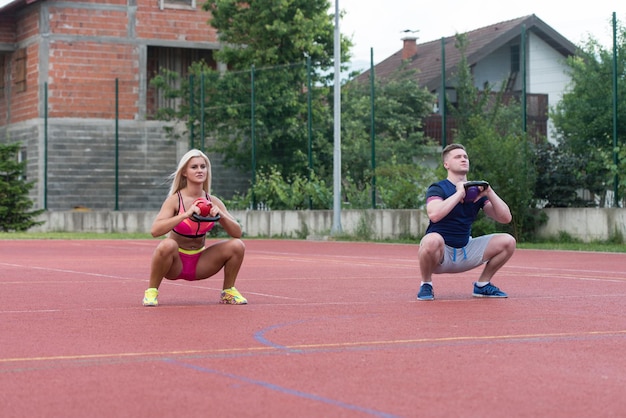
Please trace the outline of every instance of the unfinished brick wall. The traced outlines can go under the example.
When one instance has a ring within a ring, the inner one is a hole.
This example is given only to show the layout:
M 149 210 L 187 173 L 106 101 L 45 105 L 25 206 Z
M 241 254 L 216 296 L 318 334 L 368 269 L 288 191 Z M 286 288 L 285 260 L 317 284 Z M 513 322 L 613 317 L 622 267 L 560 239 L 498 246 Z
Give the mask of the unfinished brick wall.
M 137 37 L 141 39 L 150 39 L 171 40 L 193 42 L 217 42 L 217 31 L 209 25 L 210 13 L 203 11 L 201 6 L 202 2 L 199 0 L 195 10 L 187 9 L 170 8 L 166 5 L 163 10 L 160 9 L 158 0 L 139 0 L 137 12 Z
M 28 179 L 35 181 L 31 196 L 37 209 L 45 206 L 49 210 L 69 210 L 78 206 L 99 210 L 114 210 L 118 191 L 120 210 L 158 210 L 167 189 L 167 177 L 174 169 L 184 147 L 166 136 L 163 122 L 146 120 L 150 95 L 148 80 L 154 69 L 150 65 L 150 51 L 155 49 L 196 50 L 208 53 L 218 47 L 217 33 L 208 23 L 210 14 L 201 10 L 200 4 L 194 9 L 177 4 L 161 9 L 159 0 L 108 0 L 52 2 L 37 0 L 13 14 L 0 18 L 0 42 L 14 49 L 0 56 L 5 72 L 5 98 L 0 97 L 0 142 L 19 141 L 26 151 Z M 248 178 L 236 170 L 223 167 L 217 155 L 213 162 L 215 174 L 214 192 L 224 198 L 246 189 Z M 116 78 L 118 89 L 119 127 L 116 126 Z M 116 157 L 119 152 L 119 169 L 116 174 Z M 46 109 L 48 118 L 43 122 Z
M 9 95 L 0 109 L 0 124 L 9 124 L 43 116 L 45 84 L 47 83 L 48 105 L 48 118 L 67 117 L 109 119 L 115 118 L 116 92 L 116 78 L 118 85 L 118 118 L 134 120 L 143 118 L 140 111 L 146 100 L 146 79 L 141 77 L 145 64 L 141 57 L 148 45 L 217 45 L 217 32 L 208 24 L 210 13 L 202 11 L 200 4 L 195 8 L 177 6 L 161 8 L 159 0 L 138 0 L 136 7 L 122 0 L 107 1 L 50 3 L 37 2 L 25 12 L 14 15 L 0 31 L 0 42 L 10 42 L 17 45 L 17 50 L 10 54 L 4 92 Z

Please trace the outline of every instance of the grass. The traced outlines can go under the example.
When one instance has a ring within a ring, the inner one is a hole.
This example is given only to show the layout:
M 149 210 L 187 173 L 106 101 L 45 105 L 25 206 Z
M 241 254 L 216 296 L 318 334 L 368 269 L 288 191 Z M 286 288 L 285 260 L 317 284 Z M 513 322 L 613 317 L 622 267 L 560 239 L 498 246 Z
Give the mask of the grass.
M 54 239 L 80 239 L 87 240 L 91 239 L 114 240 L 153 239 L 151 235 L 147 233 L 108 233 L 86 232 L 48 232 L 44 233 L 22 232 L 0 232 L 0 240 L 35 239 L 51 240 Z M 517 248 L 524 249 L 553 250 L 583 251 L 604 252 L 626 253 L 626 244 L 619 242 L 592 242 L 588 243 L 580 242 L 573 240 L 566 239 L 532 243 L 518 243 Z M 420 240 L 405 240 L 394 241 L 386 240 L 383 242 L 396 242 L 408 244 L 417 244 Z M 342 241 L 360 240 L 347 237 L 341 237 Z M 250 237 L 243 237 L 246 239 L 254 239 Z
M 92 239 L 113 240 L 118 239 L 122 240 L 143 239 L 152 239 L 151 235 L 147 233 L 108 233 L 86 232 L 49 232 L 43 233 L 21 232 L 0 232 L 0 240 L 34 239 L 41 239 L 45 240 L 50 239 Z
M 626 245 L 606 242 L 593 242 L 589 243 L 577 242 L 542 242 L 538 243 L 518 243 L 517 248 L 526 249 L 553 250 L 583 251 L 602 252 L 607 252 L 626 253 Z

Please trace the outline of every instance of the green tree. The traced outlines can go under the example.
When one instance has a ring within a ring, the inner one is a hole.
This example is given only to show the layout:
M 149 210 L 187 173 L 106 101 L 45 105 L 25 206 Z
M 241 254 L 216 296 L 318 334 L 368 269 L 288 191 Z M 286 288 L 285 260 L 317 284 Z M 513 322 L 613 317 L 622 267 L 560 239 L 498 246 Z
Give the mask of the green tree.
M 33 203 L 28 197 L 28 193 L 35 183 L 23 180 L 25 172 L 25 162 L 18 162 L 18 155 L 20 148 L 20 143 L 13 144 L 0 144 L 0 230 L 4 232 L 15 231 L 27 231 L 30 227 L 41 224 L 33 219 L 45 210 L 31 210 Z
M 334 17 L 328 14 L 328 0 L 257 0 L 250 2 L 243 2 L 236 0 L 208 0 L 202 7 L 212 13 L 211 26 L 218 31 L 223 47 L 217 54 L 217 59 L 227 64 L 230 70 L 248 70 L 252 64 L 258 67 L 282 65 L 298 62 L 309 56 L 316 67 L 327 69 L 332 66 L 334 35 Z M 351 43 L 346 38 L 342 38 L 342 50 L 346 59 Z
M 419 85 L 417 73 L 401 68 L 395 73 L 383 79 L 376 79 L 374 85 L 375 89 L 374 108 L 375 106 L 374 141 L 378 202 L 379 206 L 389 208 L 412 208 L 422 206 L 425 189 L 433 178 L 433 171 L 420 165 L 429 147 L 436 145 L 423 133 L 423 119 L 431 113 L 435 100 L 435 96 Z M 373 176 L 372 165 L 372 113 L 371 84 L 354 80 L 342 88 L 342 166 L 344 167 L 345 185 L 349 191 L 352 199 L 361 200 L 357 196 L 361 191 L 370 194 Z
M 203 63 L 195 63 L 189 70 L 192 77 L 181 81 L 180 75 L 164 72 L 152 82 L 168 97 L 182 98 L 181 105 L 176 109 L 165 109 L 156 116 L 160 119 L 186 121 L 188 130 L 183 135 L 203 132 L 207 139 L 205 148 L 209 151 L 221 154 L 227 163 L 248 172 L 268 173 L 274 168 L 285 180 L 295 175 L 309 177 L 309 154 L 316 155 L 313 170 L 323 179 L 327 171 L 328 162 L 332 160 L 332 119 L 328 104 L 332 102 L 332 91 L 328 88 L 332 78 L 329 70 L 333 65 L 334 29 L 334 16 L 328 14 L 328 0 L 261 0 L 250 2 L 227 0 L 210 0 L 202 6 L 213 14 L 209 24 L 218 31 L 222 48 L 214 54 L 217 61 L 226 64 L 227 71 L 223 72 L 210 68 Z M 341 36 L 342 62 L 349 60 L 350 40 Z M 309 113 L 313 124 L 309 130 Z
M 513 216 L 513 221 L 508 225 L 496 225 L 495 229 L 509 232 L 519 240 L 530 240 L 542 220 L 536 208 L 535 190 L 536 176 L 535 154 L 527 135 L 521 132 L 519 123 L 512 124 L 506 132 L 498 129 L 482 120 L 477 120 L 474 126 L 476 136 L 472 138 L 466 138 L 465 144 L 467 145 L 471 163 L 471 179 L 487 180 L 508 205 Z M 514 110 L 519 112 L 519 106 Z
M 613 150 L 613 52 L 601 46 L 599 42 L 589 36 L 586 43 L 580 47 L 576 55 L 567 59 L 571 81 L 570 89 L 563 95 L 562 99 L 552 111 L 551 116 L 559 138 L 559 147 L 586 162 L 585 175 L 581 180 L 580 186 L 587 189 L 600 198 L 600 205 L 604 206 L 605 191 L 613 189 L 615 173 L 623 176 L 625 160 L 621 158 L 618 165 L 614 164 L 613 158 L 614 152 L 620 153 L 624 144 L 618 144 L 618 150 Z M 626 77 L 626 29 L 622 24 L 617 29 L 617 44 L 618 112 L 617 116 L 618 124 L 617 130 L 618 138 L 626 138 L 626 84 L 622 82 Z M 620 189 L 620 195 L 624 195 L 624 183 Z
M 435 99 L 433 95 L 419 85 L 416 73 L 403 69 L 389 78 L 377 80 L 375 100 L 376 202 L 378 207 L 402 209 L 423 207 L 426 187 L 435 180 L 433 171 L 423 162 L 433 142 L 423 134 L 422 119 L 431 112 Z M 353 80 L 342 87 L 342 193 L 345 206 L 351 208 L 371 208 L 373 179 L 371 132 L 372 102 L 370 84 Z M 301 187 L 300 176 L 284 176 L 276 167 L 269 173 L 259 173 L 255 187 L 251 189 L 246 197 L 236 202 L 238 206 L 249 203 L 249 196 L 252 192 L 261 201 L 276 209 L 297 208 L 306 207 L 307 198 L 313 209 L 327 208 L 332 205 L 332 194 L 328 185 L 332 184 L 332 148 L 324 155 L 323 164 L 317 164 L 315 175 L 309 175 L 310 187 Z
M 488 88 L 481 92 L 476 89 L 465 54 L 466 40 L 465 35 L 458 35 L 457 46 L 461 53 L 461 59 L 457 68 L 457 108 L 450 106 L 450 114 L 457 119 L 458 130 L 454 141 L 463 144 L 467 147 L 471 163 L 470 179 L 487 180 L 509 206 L 514 219 L 510 225 L 490 225 L 487 232 L 501 230 L 510 232 L 519 240 L 530 238 L 540 222 L 535 206 L 534 194 L 536 178 L 535 155 L 531 147 L 527 134 L 522 131 L 520 102 L 513 101 L 505 104 L 502 87 L 497 93 Z
M 545 141 L 536 145 L 535 153 L 536 157 L 537 177 L 535 188 L 535 196 L 543 201 L 545 207 L 574 207 L 589 206 L 588 202 L 583 201 L 578 195 L 579 186 L 585 183 L 587 162 L 584 158 L 574 155 L 565 149 Z
M 331 101 L 329 85 L 331 78 L 328 71 L 333 65 L 334 17 L 328 14 L 328 2 L 324 0 L 260 0 L 248 3 L 229 0 L 216 0 L 205 2 L 204 7 L 212 13 L 211 25 L 218 30 L 223 47 L 216 55 L 217 60 L 226 64 L 230 71 L 225 75 L 238 91 L 248 96 L 237 102 L 241 105 L 235 113 L 231 107 L 226 119 L 221 118 L 222 126 L 228 126 L 216 138 L 214 149 L 242 168 L 250 168 L 251 155 L 254 151 L 257 171 L 264 172 L 275 166 L 286 179 L 293 174 L 307 175 L 309 139 L 308 120 L 310 102 L 313 122 L 311 144 L 313 154 L 325 160 L 331 149 L 329 142 L 332 125 L 328 105 Z M 254 145 L 251 136 L 251 69 L 254 65 Z M 342 36 L 342 63 L 349 59 L 350 41 Z M 225 94 L 230 101 L 234 89 L 222 90 L 211 95 L 219 103 L 217 96 Z M 324 161 L 315 161 L 316 169 L 324 165 Z M 305 64 L 309 59 L 311 72 Z

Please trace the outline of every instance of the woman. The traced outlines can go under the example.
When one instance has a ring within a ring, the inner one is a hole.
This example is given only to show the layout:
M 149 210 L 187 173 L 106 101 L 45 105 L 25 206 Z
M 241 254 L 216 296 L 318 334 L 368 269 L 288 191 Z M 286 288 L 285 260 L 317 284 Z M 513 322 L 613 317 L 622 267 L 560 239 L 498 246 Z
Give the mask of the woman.
M 172 181 L 170 191 L 152 225 L 151 231 L 152 237 L 167 236 L 156 248 L 152 258 L 149 288 L 145 291 L 143 306 L 158 306 L 158 290 L 163 278 L 174 280 L 182 279 L 191 281 L 205 279 L 214 275 L 223 269 L 224 273 L 223 289 L 221 293 L 220 303 L 233 304 L 246 304 L 247 300 L 234 287 L 236 279 L 244 257 L 245 246 L 241 239 L 242 233 L 241 226 L 227 210 L 222 201 L 216 197 L 210 195 L 211 175 L 210 161 L 204 153 L 196 149 L 187 152 L 181 159 L 175 172 L 171 175 Z M 196 221 L 192 216 L 202 214 L 196 199 L 205 198 L 212 204 L 208 214 L 212 217 L 220 216 L 217 221 L 232 239 L 225 240 L 206 246 L 206 235 L 213 227 L 215 222 Z

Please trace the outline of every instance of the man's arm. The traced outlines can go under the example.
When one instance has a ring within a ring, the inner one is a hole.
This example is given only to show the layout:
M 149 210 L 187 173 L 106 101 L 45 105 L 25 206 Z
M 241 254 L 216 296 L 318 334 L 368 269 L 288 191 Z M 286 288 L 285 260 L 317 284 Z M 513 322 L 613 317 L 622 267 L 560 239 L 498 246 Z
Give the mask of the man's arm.
M 486 215 L 497 222 L 504 224 L 509 224 L 512 220 L 512 216 L 510 210 L 508 206 L 497 194 L 492 187 L 489 187 L 486 193 L 488 200 L 485 204 L 483 208 Z
M 433 223 L 437 223 L 448 215 L 453 210 L 455 206 L 463 200 L 465 196 L 465 191 L 463 186 L 463 182 L 457 183 L 457 189 L 455 193 L 444 200 L 443 198 L 435 196 L 432 197 L 427 200 L 426 211 L 429 218 Z

